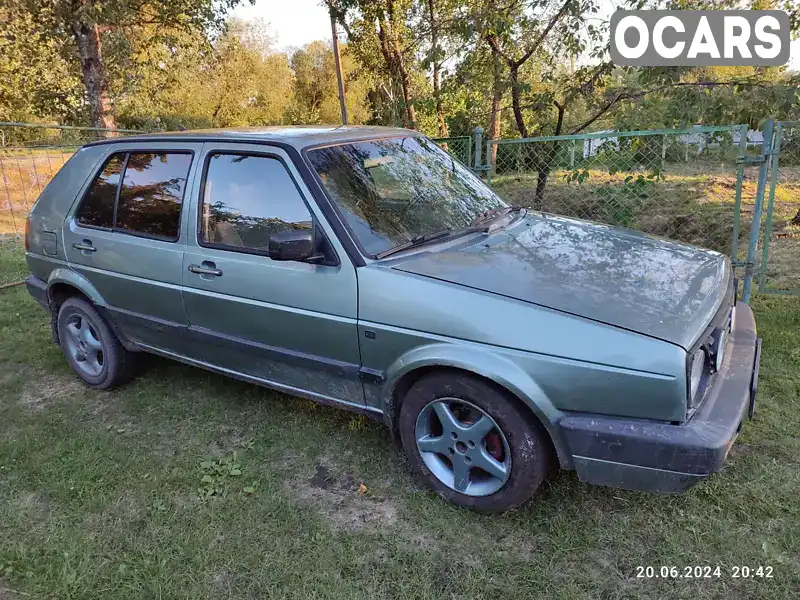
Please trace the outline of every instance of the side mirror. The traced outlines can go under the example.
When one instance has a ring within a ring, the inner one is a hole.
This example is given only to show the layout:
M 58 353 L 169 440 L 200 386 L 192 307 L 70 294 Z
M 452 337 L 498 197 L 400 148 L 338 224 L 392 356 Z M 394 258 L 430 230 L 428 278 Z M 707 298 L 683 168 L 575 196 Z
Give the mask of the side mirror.
M 274 234 L 269 238 L 268 251 L 269 258 L 273 260 L 284 261 L 302 261 L 314 257 L 314 236 L 312 230 L 288 230 Z

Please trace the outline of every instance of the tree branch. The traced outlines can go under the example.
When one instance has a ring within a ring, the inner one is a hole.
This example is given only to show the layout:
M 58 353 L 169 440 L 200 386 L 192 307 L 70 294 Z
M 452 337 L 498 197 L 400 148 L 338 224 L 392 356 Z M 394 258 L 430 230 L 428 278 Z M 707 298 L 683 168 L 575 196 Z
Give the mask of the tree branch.
M 519 60 L 515 61 L 517 67 L 518 67 L 525 63 L 542 44 L 551 30 L 563 16 L 573 0 L 566 0 L 557 13 L 553 16 L 548 24 L 533 44 L 523 55 Z

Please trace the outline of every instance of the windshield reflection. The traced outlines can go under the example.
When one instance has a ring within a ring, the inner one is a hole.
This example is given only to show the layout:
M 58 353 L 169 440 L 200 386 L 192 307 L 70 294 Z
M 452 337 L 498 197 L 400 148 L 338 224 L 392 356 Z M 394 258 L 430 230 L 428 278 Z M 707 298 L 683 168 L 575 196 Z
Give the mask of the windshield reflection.
M 478 178 L 434 143 L 423 137 L 398 137 L 313 149 L 308 155 L 324 186 L 341 211 L 363 250 L 373 256 L 416 238 L 447 229 L 457 229 L 469 226 L 484 211 L 507 206 L 504 202 Z

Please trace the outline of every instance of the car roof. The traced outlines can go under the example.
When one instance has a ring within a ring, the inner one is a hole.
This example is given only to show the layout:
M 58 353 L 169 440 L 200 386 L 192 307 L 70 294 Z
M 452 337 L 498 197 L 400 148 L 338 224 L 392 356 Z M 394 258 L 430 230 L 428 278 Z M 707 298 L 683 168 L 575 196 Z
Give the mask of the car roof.
M 88 144 L 93 145 L 123 143 L 127 142 L 172 141 L 260 142 L 274 142 L 291 145 L 299 149 L 313 146 L 351 142 L 380 138 L 404 136 L 419 136 L 419 132 L 400 128 L 368 126 L 309 125 L 305 126 L 253 127 L 209 129 L 156 133 L 102 139 Z

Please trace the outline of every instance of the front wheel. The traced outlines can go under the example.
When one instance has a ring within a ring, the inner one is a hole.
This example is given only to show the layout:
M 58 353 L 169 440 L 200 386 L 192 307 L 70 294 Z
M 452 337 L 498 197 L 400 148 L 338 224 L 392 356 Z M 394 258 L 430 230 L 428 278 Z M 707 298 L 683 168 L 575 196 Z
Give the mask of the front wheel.
M 514 399 L 485 381 L 468 375 L 442 373 L 423 377 L 411 387 L 401 404 L 399 422 L 401 440 L 412 467 L 419 478 L 445 498 L 457 504 L 485 512 L 500 512 L 519 506 L 535 493 L 551 469 L 551 448 L 545 432 Z

